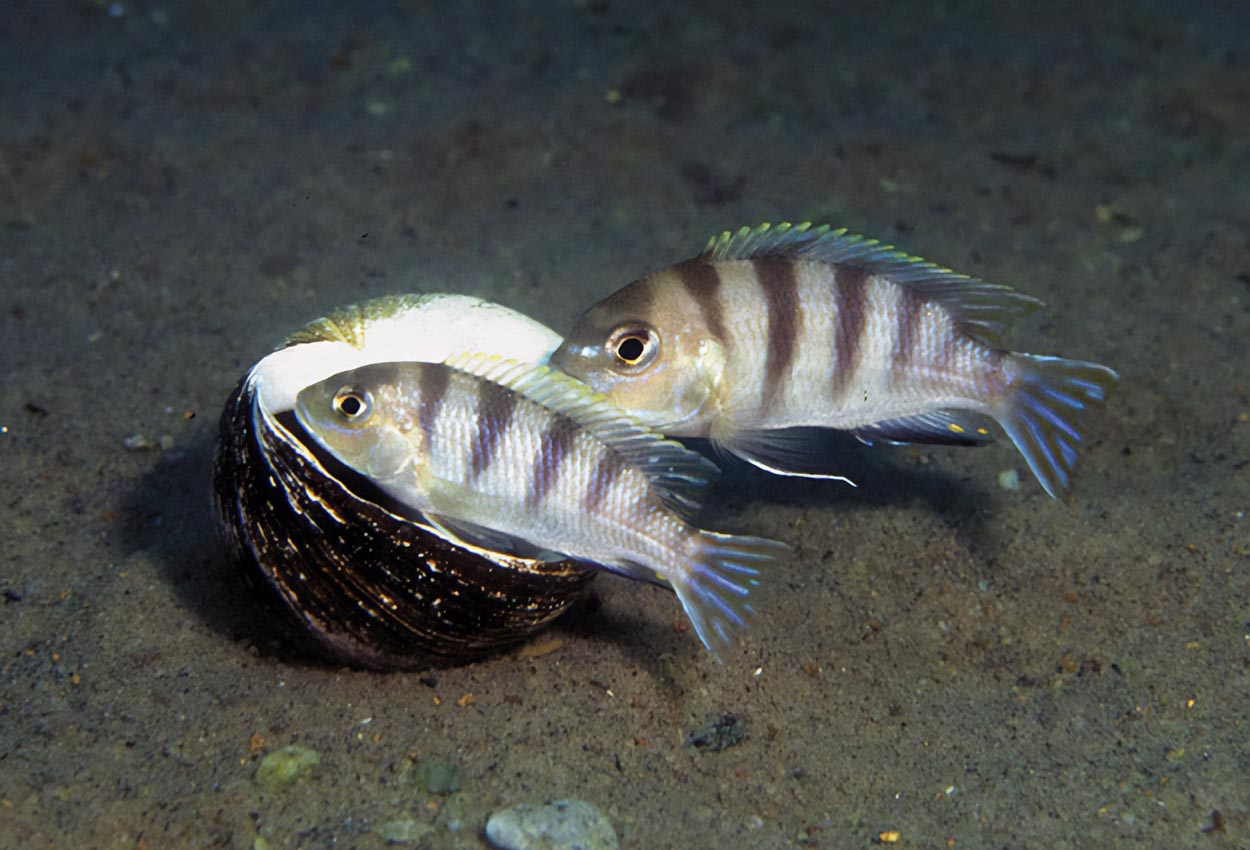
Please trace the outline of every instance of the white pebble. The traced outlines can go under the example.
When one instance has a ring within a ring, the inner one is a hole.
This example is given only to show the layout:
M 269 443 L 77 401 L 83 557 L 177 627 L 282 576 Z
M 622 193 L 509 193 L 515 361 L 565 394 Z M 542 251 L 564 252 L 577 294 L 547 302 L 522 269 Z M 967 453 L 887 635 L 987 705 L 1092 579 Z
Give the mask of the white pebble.
M 1014 491 L 1020 489 L 1020 481 L 1018 472 L 1013 468 L 1000 472 L 997 479 L 1000 486 L 1003 490 Z
M 545 804 L 519 804 L 492 814 L 486 825 L 486 836 L 492 845 L 500 850 L 619 850 L 619 844 L 614 829 L 597 807 L 589 803 L 576 800 L 561 800 Z
M 146 450 L 158 447 L 157 443 L 151 439 L 141 434 L 135 434 L 124 438 L 123 443 L 124 448 L 131 451 L 139 451 Z

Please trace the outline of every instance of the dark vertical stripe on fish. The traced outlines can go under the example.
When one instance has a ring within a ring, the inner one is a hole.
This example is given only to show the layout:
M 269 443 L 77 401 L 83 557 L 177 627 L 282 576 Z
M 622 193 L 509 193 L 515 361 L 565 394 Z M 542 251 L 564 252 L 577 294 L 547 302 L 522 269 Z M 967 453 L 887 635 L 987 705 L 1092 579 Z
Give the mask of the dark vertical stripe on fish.
M 643 321 L 649 318 L 656 288 L 653 274 L 633 282 L 618 290 L 593 307 L 591 311 L 598 316 L 617 318 L 624 316 L 633 321 Z
M 589 484 L 584 502 L 584 509 L 587 514 L 593 515 L 599 512 L 612 487 L 626 467 L 618 452 L 611 449 L 604 449 L 596 465 Z
M 427 450 L 432 450 L 435 425 L 446 392 L 449 376 L 449 370 L 443 366 L 431 364 L 422 364 L 418 379 L 418 391 L 420 396 L 418 416 L 419 425 L 427 445 Z
M 517 402 L 517 395 L 512 391 L 491 381 L 481 380 L 478 384 L 477 427 L 472 439 L 468 481 L 473 482 L 488 469 L 494 458 L 499 444 L 508 426 Z
M 721 287 L 721 277 L 718 269 L 713 263 L 698 258 L 679 263 L 674 269 L 683 285 L 701 312 L 704 323 L 712 337 L 719 341 L 726 341 L 726 336 L 720 291 Z
M 751 260 L 767 302 L 767 346 L 761 407 L 761 412 L 768 410 L 788 377 L 796 349 L 800 330 L 800 309 L 794 263 L 786 258 L 759 257 Z
M 891 357 L 891 377 L 894 382 L 902 381 L 909 370 L 915 363 L 927 304 L 916 292 L 908 287 L 901 287 L 897 290 L 898 296 L 895 314 L 895 342 Z
M 577 429 L 576 424 L 566 416 L 556 414 L 542 436 L 541 443 L 531 474 L 531 487 L 527 500 L 527 507 L 532 509 L 538 506 L 556 484 L 561 465 L 572 448 Z
M 837 265 L 834 272 L 834 296 L 837 307 L 837 315 L 834 341 L 835 357 L 832 386 L 832 396 L 836 401 L 844 398 L 850 387 L 856 367 L 867 323 L 866 306 L 866 288 L 869 275 L 864 267 L 856 265 Z

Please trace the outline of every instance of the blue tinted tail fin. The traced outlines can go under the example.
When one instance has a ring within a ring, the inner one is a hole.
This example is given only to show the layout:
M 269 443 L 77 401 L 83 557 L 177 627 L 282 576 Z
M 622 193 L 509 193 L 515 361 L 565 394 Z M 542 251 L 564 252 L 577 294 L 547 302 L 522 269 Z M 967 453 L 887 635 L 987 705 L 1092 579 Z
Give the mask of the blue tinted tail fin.
M 1118 374 L 1109 368 L 1095 363 L 1024 354 L 1012 354 L 1007 365 L 1016 371 L 1004 407 L 997 418 L 1000 424 L 1022 454 L 1032 471 L 1050 496 L 1057 498 L 1069 492 L 1071 472 L 1077 459 L 1077 445 L 1083 440 L 1076 423 L 1088 409 L 1103 402 L 1109 389 L 1119 380 Z
M 758 586 L 759 569 L 773 562 L 790 549 L 785 544 L 761 538 L 720 534 L 702 530 L 698 535 L 697 549 L 687 575 L 674 577 L 671 582 L 687 615 L 704 645 L 720 663 L 724 662 L 723 651 L 733 645 L 738 634 L 747 628 L 755 612 L 748 598 L 752 589 Z

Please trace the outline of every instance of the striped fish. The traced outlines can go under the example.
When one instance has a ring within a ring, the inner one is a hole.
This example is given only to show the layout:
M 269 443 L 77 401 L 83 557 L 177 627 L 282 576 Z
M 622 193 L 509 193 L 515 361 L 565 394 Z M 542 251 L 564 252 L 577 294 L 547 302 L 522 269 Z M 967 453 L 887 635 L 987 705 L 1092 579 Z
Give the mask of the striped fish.
M 748 596 L 761 567 L 779 557 L 786 547 L 768 540 L 719 534 L 695 528 L 684 519 L 698 508 L 699 491 L 717 471 L 709 461 L 622 414 L 584 384 L 547 368 L 479 354 L 460 356 L 441 364 L 413 362 L 373 364 L 336 375 L 297 394 L 296 414 L 303 427 L 336 458 L 367 476 L 391 497 L 467 542 L 500 550 L 523 544 L 600 564 L 631 577 L 672 587 L 705 646 L 719 659 L 753 612 Z
M 811 428 L 848 429 L 866 442 L 978 445 L 992 439 L 987 420 L 997 420 L 1050 496 L 1067 494 L 1080 440 L 1079 416 L 1103 399 L 1118 377 L 1110 368 L 1093 363 L 1011 352 L 1002 339 L 1011 322 L 1041 302 L 1009 289 L 946 270 L 868 239 L 808 224 L 746 228 L 711 239 L 702 255 L 637 280 L 584 312 L 551 363 L 590 385 L 652 427 L 672 436 L 710 437 L 717 445 L 773 473 L 838 479 L 818 452 Z

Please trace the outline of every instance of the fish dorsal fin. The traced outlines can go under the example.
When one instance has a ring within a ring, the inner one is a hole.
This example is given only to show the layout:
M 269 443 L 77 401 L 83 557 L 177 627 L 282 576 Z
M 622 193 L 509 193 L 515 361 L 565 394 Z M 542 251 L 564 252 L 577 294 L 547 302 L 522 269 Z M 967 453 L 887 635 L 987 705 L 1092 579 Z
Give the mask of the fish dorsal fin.
M 446 366 L 505 387 L 568 418 L 602 442 L 626 463 L 644 474 L 667 506 L 685 516 L 692 515 L 701 507 L 700 493 L 720 472 L 710 460 L 655 431 L 615 406 L 585 383 L 547 366 L 511 360 L 494 354 L 462 353 L 444 360 Z
M 762 257 L 781 257 L 840 265 L 853 265 L 907 287 L 925 299 L 944 308 L 965 333 L 993 346 L 1002 346 L 1002 338 L 1013 322 L 1041 305 L 1040 301 L 1009 288 L 955 272 L 896 249 L 879 241 L 850 233 L 846 228 L 832 229 L 826 224 L 815 228 L 809 221 L 795 225 L 784 222 L 724 232 L 708 241 L 701 258 L 713 261 L 745 260 Z

